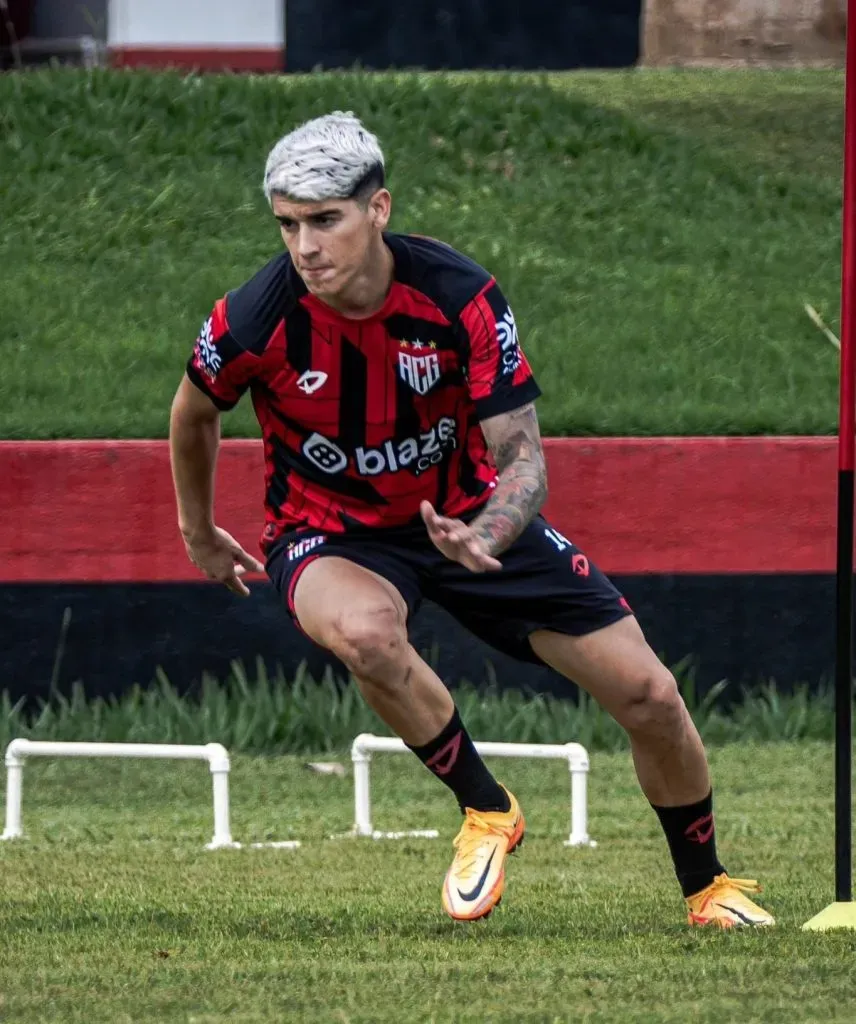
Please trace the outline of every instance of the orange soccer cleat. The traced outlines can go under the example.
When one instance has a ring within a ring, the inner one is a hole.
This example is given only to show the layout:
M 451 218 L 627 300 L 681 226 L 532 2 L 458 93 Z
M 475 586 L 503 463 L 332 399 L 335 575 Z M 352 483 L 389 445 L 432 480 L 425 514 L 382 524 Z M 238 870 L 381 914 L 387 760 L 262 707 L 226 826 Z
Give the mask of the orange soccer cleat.
M 501 900 L 505 881 L 505 858 L 523 842 L 525 822 L 517 799 L 506 789 L 510 800 L 510 809 L 505 812 L 484 812 L 467 808 L 464 823 L 454 841 L 455 857 L 446 875 L 442 895 L 443 907 L 453 919 L 470 921 L 486 917 Z
M 716 876 L 711 884 L 699 892 L 686 898 L 688 909 L 688 924 L 696 926 L 712 925 L 722 928 L 774 925 L 775 921 L 770 913 L 750 900 L 745 893 L 758 893 L 762 890 L 756 881 L 730 878 L 727 874 L 721 874 Z

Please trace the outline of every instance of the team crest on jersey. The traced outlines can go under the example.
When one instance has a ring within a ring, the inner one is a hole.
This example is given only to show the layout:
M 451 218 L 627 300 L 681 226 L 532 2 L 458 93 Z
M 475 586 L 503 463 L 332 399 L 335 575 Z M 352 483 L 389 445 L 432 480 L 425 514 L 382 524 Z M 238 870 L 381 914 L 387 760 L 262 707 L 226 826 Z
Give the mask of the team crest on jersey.
M 418 354 L 400 351 L 399 356 L 399 373 L 404 382 L 420 395 L 425 395 L 440 379 L 441 374 L 438 354 L 434 350 L 424 354 Z
M 208 379 L 214 381 L 222 366 L 222 358 L 217 351 L 213 341 L 212 319 L 210 316 L 203 325 L 196 343 L 196 351 L 197 363 Z

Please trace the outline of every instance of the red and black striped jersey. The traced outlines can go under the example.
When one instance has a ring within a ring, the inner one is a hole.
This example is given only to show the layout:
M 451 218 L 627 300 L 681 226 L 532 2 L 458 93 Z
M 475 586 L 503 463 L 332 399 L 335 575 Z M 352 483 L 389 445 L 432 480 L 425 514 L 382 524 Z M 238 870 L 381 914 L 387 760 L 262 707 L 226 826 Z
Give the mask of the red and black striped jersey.
M 440 513 L 454 518 L 478 509 L 488 498 L 498 476 L 479 422 L 524 405 L 541 394 L 519 345 L 514 315 L 493 277 L 476 263 L 445 244 L 428 238 L 388 233 L 383 236 L 394 257 L 394 281 L 382 308 L 368 319 L 346 319 L 309 293 L 286 252 L 276 257 L 246 283 L 219 300 L 204 325 L 187 366 L 188 377 L 223 410 L 231 409 L 248 389 L 262 432 L 265 457 L 265 524 L 261 547 L 265 551 L 282 532 L 303 526 L 334 532 L 417 523 L 420 502 L 427 498 Z

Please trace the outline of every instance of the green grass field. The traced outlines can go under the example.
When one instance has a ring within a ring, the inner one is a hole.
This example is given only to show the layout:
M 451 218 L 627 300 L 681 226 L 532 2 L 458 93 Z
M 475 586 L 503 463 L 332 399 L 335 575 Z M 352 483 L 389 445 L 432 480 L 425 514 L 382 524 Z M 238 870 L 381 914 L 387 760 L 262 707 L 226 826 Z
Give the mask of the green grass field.
M 306 118 L 337 108 L 354 109 L 379 135 L 387 150 L 397 229 L 437 235 L 474 256 L 497 275 L 514 306 L 522 338 L 546 393 L 539 406 L 544 429 L 549 434 L 831 433 L 835 431 L 837 358 L 802 310 L 807 300 L 837 325 L 843 75 L 833 71 L 575 73 L 567 75 L 330 74 L 289 78 L 184 77 L 139 73 L 48 71 L 0 77 L 0 257 L 4 270 L 4 372 L 0 381 L 0 437 L 161 437 L 166 433 L 169 402 L 200 325 L 217 297 L 240 283 L 279 250 L 281 242 L 258 187 L 265 157 L 278 136 Z M 227 435 L 254 434 L 249 404 L 224 420 Z
M 732 873 L 762 880 L 765 902 L 780 918 L 775 931 L 726 934 L 685 928 L 680 898 L 654 815 L 638 792 L 627 753 L 594 755 L 590 784 L 590 830 L 599 848 L 570 851 L 561 845 L 567 830 L 567 769 L 556 762 L 491 762 L 524 804 L 530 826 L 526 844 L 510 863 L 506 899 L 490 920 L 468 927 L 450 922 L 440 910 L 439 891 L 459 817 L 447 792 L 410 758 L 377 756 L 372 769 L 374 821 L 378 828 L 438 827 L 441 841 L 326 840 L 352 822 L 352 780 L 315 776 L 297 758 L 235 758 L 232 774 L 233 833 L 244 842 L 297 837 L 305 843 L 298 851 L 204 851 L 211 832 L 210 780 L 205 765 L 126 762 L 32 762 L 26 769 L 24 811 L 28 840 L 0 846 L 0 1019 L 15 1024 L 208 1024 L 286 1021 L 346 1024 L 445 1024 L 595 1022 L 852 1022 L 854 933 L 804 934 L 799 925 L 832 900 L 832 747 L 809 743 L 728 746 L 711 751 L 716 788 L 720 854 Z

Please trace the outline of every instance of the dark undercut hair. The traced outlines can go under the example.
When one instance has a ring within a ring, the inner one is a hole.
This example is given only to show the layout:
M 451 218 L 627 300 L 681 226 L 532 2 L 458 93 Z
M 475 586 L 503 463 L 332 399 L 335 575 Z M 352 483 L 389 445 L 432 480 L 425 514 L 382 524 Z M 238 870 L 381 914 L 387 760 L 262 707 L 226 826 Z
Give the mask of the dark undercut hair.
M 372 196 L 385 185 L 385 172 L 383 164 L 377 163 L 368 169 L 355 184 L 348 198 L 356 200 L 362 209 L 366 209 Z

